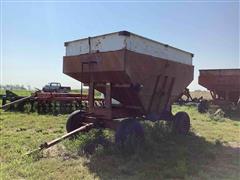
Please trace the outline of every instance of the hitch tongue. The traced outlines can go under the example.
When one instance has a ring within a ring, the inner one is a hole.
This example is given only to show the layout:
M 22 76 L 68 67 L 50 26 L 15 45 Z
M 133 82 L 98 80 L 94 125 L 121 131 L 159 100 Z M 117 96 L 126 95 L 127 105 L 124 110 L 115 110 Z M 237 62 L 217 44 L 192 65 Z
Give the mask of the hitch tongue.
M 82 131 L 84 131 L 90 129 L 93 125 L 93 123 L 89 123 L 85 125 L 80 127 L 80 128 L 74 130 L 64 135 L 49 142 L 45 142 L 41 144 L 40 145 L 38 148 L 31 151 L 25 154 L 26 155 L 30 155 L 35 152 L 42 151 L 40 150 L 46 149 L 56 144 L 57 144 L 63 140 L 72 136 Z

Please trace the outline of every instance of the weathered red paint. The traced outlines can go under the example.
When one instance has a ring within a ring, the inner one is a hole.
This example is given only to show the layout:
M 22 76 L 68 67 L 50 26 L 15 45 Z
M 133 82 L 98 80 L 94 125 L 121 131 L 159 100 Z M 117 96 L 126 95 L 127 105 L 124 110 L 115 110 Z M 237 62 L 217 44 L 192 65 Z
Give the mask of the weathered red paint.
M 222 100 L 226 101 L 237 102 L 240 96 L 240 69 L 209 69 L 205 70 L 200 70 L 199 80 L 199 84 L 205 87 L 209 90 L 210 90 L 212 97 L 215 100 Z
M 135 116 L 140 116 L 152 113 L 160 114 L 166 106 L 170 106 L 181 94 L 188 85 L 189 85 L 193 78 L 193 66 L 167 60 L 122 49 L 122 50 L 84 54 L 75 56 L 65 56 L 63 62 L 63 72 L 71 77 L 84 83 L 85 84 L 90 85 L 89 89 L 93 88 L 105 94 L 106 99 L 108 99 L 106 107 L 101 109 L 93 107 L 88 110 L 96 116 L 100 115 L 102 119 L 108 119 L 121 118 Z M 121 107 L 117 107 L 113 108 L 109 103 L 109 97 L 116 99 L 121 103 Z M 87 65 L 81 68 L 83 63 Z M 93 64 L 89 62 L 97 62 Z M 110 82 L 111 86 L 107 86 Z

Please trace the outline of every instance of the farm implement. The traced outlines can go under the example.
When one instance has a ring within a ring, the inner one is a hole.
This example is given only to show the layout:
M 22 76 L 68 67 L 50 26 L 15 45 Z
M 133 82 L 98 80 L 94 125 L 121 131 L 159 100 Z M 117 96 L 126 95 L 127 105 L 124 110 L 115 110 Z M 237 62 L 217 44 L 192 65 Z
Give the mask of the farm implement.
M 209 69 L 205 70 L 200 70 L 199 80 L 199 84 L 208 89 L 209 90 L 212 97 L 212 104 L 218 105 L 226 109 L 226 108 L 230 107 L 231 108 L 233 107 L 234 109 L 239 108 L 240 104 L 240 69 Z M 205 102 L 199 106 L 200 111 L 206 111 L 207 107 L 206 102 Z
M 210 91 L 212 98 L 215 102 L 231 102 L 236 103 L 239 101 L 240 95 L 240 69 L 212 69 L 210 70 L 200 70 L 199 80 L 199 84 L 206 88 Z
M 188 88 L 185 88 L 185 89 L 181 95 L 180 95 L 179 99 L 177 99 L 175 103 L 181 105 L 183 105 L 189 103 L 201 103 L 199 102 L 203 101 L 203 97 L 202 96 L 198 98 L 195 97 L 195 98 L 192 97 Z
M 40 114 L 63 114 L 70 113 L 78 109 L 83 108 L 88 105 L 87 104 L 87 95 L 74 93 L 69 93 L 49 92 L 37 91 L 31 94 L 33 95 L 29 96 L 19 96 L 16 94 L 8 90 L 6 90 L 6 94 L 2 96 L 2 109 L 10 111 L 27 112 L 37 112 Z M 97 100 L 96 98 L 96 103 L 101 104 L 101 100 L 99 97 Z
M 88 86 L 88 95 L 81 94 L 77 95 L 60 93 L 48 93 L 38 92 L 32 97 L 37 103 L 37 108 L 38 112 L 53 111 L 51 107 L 56 102 L 62 103 L 65 107 L 70 102 L 75 102 L 77 105 L 75 109 L 79 109 L 69 115 L 66 125 L 66 129 L 68 133 L 64 138 L 71 136 L 71 132 L 79 132 L 84 131 L 85 127 L 94 128 L 108 128 L 116 131 L 115 136 L 116 143 L 123 144 L 129 136 L 134 136 L 140 138 L 144 138 L 144 132 L 139 120 L 142 119 L 154 121 L 163 120 L 172 122 L 172 129 L 175 133 L 184 135 L 188 134 L 190 127 L 190 116 L 185 112 L 179 112 L 173 116 L 171 109 L 171 105 L 181 96 L 185 89 L 193 81 L 193 72 L 194 68 L 192 64 L 193 54 L 165 44 L 125 31 L 118 32 L 66 42 L 65 43 L 66 53 L 63 59 L 63 73 L 81 82 L 81 85 Z M 95 98 L 95 89 L 104 95 L 104 98 L 99 100 Z M 40 149 L 49 147 L 51 143 L 44 143 Z M 60 141 L 58 138 L 53 144 Z
M 92 123 L 92 127 L 107 128 L 116 130 L 115 139 L 116 143 L 123 143 L 127 137 L 133 135 L 139 138 L 143 138 L 144 134 L 139 119 L 144 119 L 153 121 L 160 120 L 164 120 L 173 122 L 173 132 L 184 135 L 188 134 L 190 127 L 190 118 L 186 112 L 180 112 L 173 116 L 171 110 L 171 105 L 179 98 L 186 87 L 190 84 L 193 79 L 193 71 L 192 60 L 193 54 L 137 35 L 126 31 L 122 31 L 114 33 L 67 42 L 65 42 L 66 54 L 63 58 L 63 73 L 79 81 L 86 86 L 88 86 L 87 106 L 85 110 L 79 110 L 72 113 L 67 120 L 66 127 L 67 132 L 71 132 L 87 124 Z M 95 99 L 95 89 L 105 95 L 101 106 L 96 106 Z

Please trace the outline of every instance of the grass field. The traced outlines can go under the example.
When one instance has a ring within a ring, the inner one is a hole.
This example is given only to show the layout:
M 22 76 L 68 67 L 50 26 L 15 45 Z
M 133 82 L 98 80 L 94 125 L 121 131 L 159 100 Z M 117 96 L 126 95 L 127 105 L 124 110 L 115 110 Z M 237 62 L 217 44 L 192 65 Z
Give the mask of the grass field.
M 12 92 L 20 96 L 27 96 L 31 95 L 31 91 L 23 90 L 12 90 Z M 5 94 L 5 90 L 0 89 L 0 95 L 4 95 Z
M 205 99 L 210 100 L 212 99 L 210 93 L 211 92 L 205 91 L 197 90 L 195 91 L 191 91 L 190 93 L 193 99 L 194 98 L 198 98 L 203 97 Z M 27 96 L 31 95 L 32 91 L 33 92 L 35 91 L 21 90 L 13 90 L 11 91 L 20 96 Z M 71 92 L 74 93 L 80 93 L 80 89 L 72 89 Z M 5 90 L 1 90 L 0 88 L 0 96 L 4 94 L 5 94 Z M 95 95 L 98 96 L 100 96 L 100 93 L 97 91 L 95 91 Z M 87 94 L 87 89 L 84 89 L 83 92 L 83 94 Z
M 12 92 L 20 96 L 29 96 L 35 91 L 21 90 L 11 90 Z M 73 89 L 72 88 L 71 93 L 79 93 L 81 92 L 80 89 Z M 0 89 L 0 96 L 6 94 L 5 92 L 7 91 Z M 96 96 L 100 96 L 100 93 L 99 92 L 95 90 L 95 94 Z M 87 94 L 88 89 L 87 91 L 87 89 L 83 89 L 83 94 Z
M 181 111 L 187 111 L 191 117 L 192 126 L 190 135 L 186 137 L 173 135 L 163 123 L 155 122 L 142 122 L 145 132 L 145 142 L 138 146 L 131 146 L 126 150 L 120 150 L 113 144 L 104 148 L 99 146 L 94 154 L 90 156 L 86 156 L 82 151 L 83 144 L 92 140 L 97 132 L 93 130 L 89 133 L 80 135 L 76 140 L 68 140 L 40 153 L 28 157 L 23 155 L 30 150 L 35 149 L 39 144 L 57 137 L 65 133 L 65 124 L 67 116 L 56 116 L 14 113 L 0 111 L 0 119 L 1 125 L 0 129 L 1 137 L 0 145 L 1 179 L 107 179 L 201 179 L 239 179 L 240 175 L 239 173 L 240 163 L 239 155 L 240 149 L 240 139 L 239 135 L 240 119 L 230 120 L 232 119 L 221 117 L 214 117 L 208 114 L 199 114 L 194 106 L 180 106 L 174 105 L 173 109 L 174 113 Z M 105 130 L 103 135 L 111 141 L 113 138 L 113 132 Z

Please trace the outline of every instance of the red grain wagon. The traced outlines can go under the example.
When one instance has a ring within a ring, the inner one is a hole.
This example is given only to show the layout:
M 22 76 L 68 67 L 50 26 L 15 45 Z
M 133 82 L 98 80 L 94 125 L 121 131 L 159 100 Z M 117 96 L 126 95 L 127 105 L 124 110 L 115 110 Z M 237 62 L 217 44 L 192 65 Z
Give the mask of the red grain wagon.
M 175 115 L 171 114 L 171 106 L 174 101 L 179 98 L 186 87 L 190 84 L 193 79 L 193 69 L 192 60 L 193 54 L 165 44 L 125 31 L 122 31 L 94 37 L 90 37 L 73 41 L 65 42 L 66 54 L 63 58 L 63 73 L 79 81 L 89 87 L 88 98 L 88 106 L 85 112 L 80 110 L 75 112 L 69 116 L 67 123 L 67 131 L 70 132 L 82 126 L 87 123 L 92 123 L 95 125 L 105 128 L 117 129 L 116 140 L 122 139 L 128 135 L 127 132 L 131 134 L 138 133 L 142 131 L 137 118 L 143 118 L 153 120 L 168 120 L 174 122 L 174 130 L 181 134 L 187 134 L 190 127 L 190 118 L 186 112 L 180 112 Z M 94 90 L 97 90 L 104 94 L 104 105 L 100 107 L 95 105 Z M 112 104 L 113 99 L 119 102 L 118 104 Z
M 231 102 L 236 103 L 239 101 L 240 95 L 240 69 L 207 69 L 205 70 L 200 70 L 199 80 L 199 84 L 208 89 L 209 90 L 214 101 L 219 102 Z

